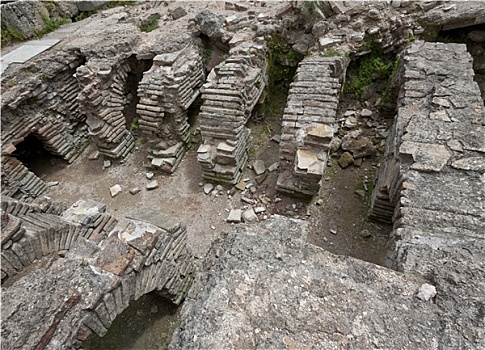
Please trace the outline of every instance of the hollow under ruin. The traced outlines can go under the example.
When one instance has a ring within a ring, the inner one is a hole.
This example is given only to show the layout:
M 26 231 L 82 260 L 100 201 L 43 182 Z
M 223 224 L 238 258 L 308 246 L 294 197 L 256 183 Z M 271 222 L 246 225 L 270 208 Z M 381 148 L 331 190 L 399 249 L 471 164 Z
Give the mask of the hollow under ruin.
M 448 349 L 485 347 L 485 154 L 485 8 L 481 2 L 429 1 L 176 2 L 141 1 L 125 2 L 2 2 L 1 201 L 2 344 L 10 349 L 123 348 L 215 349 L 226 348 L 338 349 L 343 348 Z

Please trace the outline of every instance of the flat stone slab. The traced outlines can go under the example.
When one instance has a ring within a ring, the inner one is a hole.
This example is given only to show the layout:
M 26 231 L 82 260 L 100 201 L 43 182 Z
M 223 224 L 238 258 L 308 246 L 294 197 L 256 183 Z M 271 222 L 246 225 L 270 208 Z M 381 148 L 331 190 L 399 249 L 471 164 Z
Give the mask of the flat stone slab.
M 112 198 L 116 197 L 118 195 L 122 192 L 122 188 L 119 184 L 113 185 L 115 186 L 110 187 L 110 193 Z
M 244 221 L 245 222 L 249 223 L 250 222 L 254 222 L 258 221 L 258 218 L 254 210 L 254 209 L 251 208 L 246 210 L 242 213 Z
M 332 138 L 334 133 L 333 127 L 329 125 L 318 123 L 317 125 L 308 131 L 308 135 L 316 137 L 325 139 L 326 138 Z
M 232 223 L 240 223 L 242 218 L 242 210 L 240 209 L 232 209 L 226 219 L 227 222 Z
M 159 187 L 158 181 L 156 180 L 154 180 L 150 182 L 146 185 L 147 190 L 153 190 Z
M 438 144 L 421 143 L 409 141 L 404 141 L 400 147 L 400 153 L 412 155 L 414 162 L 411 166 L 411 169 L 423 171 L 433 171 L 437 172 L 441 171 L 446 164 L 451 155 L 446 146 Z
M 256 174 L 256 175 L 260 175 L 264 173 L 266 170 L 266 168 L 263 160 L 255 160 L 253 163 L 253 169 Z
M 42 39 L 40 40 L 34 40 L 27 43 L 16 49 L 1 57 L 1 73 L 3 73 L 11 63 L 23 63 L 34 57 L 55 45 L 61 40 L 57 39 Z

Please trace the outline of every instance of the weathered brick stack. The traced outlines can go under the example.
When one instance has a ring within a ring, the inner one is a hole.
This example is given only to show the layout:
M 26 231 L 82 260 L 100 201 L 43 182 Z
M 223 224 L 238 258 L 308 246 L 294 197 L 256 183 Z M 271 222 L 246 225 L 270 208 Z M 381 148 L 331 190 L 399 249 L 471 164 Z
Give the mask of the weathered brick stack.
M 226 184 L 236 184 L 240 179 L 245 165 L 248 159 L 248 151 L 250 147 L 250 130 L 245 126 L 252 111 L 259 99 L 266 84 L 266 62 L 259 59 L 257 54 L 263 54 L 264 46 L 251 45 L 251 54 L 231 56 L 212 70 L 202 89 L 202 97 L 204 101 L 199 115 L 201 134 L 203 143 L 198 151 L 198 161 L 203 170 L 204 179 Z
M 2 282 L 22 271 L 36 260 L 47 259 L 43 265 L 9 286 L 2 287 L 2 300 L 8 300 L 9 309 L 2 309 L 2 345 L 11 349 L 22 348 L 35 348 L 41 345 L 54 349 L 79 348 L 91 334 L 105 335 L 112 322 L 131 302 L 154 290 L 178 304 L 182 301 L 191 285 L 194 271 L 193 258 L 186 244 L 187 236 L 185 226 L 157 212 L 149 213 L 135 213 L 132 218 L 117 219 L 104 213 L 106 207 L 101 203 L 80 200 L 60 216 L 39 211 L 33 206 L 26 212 L 14 216 L 2 211 Z M 2 208 L 11 206 L 2 204 Z
M 138 122 L 140 132 L 147 136 L 149 140 L 149 158 L 151 167 L 170 173 L 174 171 L 181 160 L 190 143 L 190 126 L 188 122 L 187 111 L 200 92 L 200 88 L 205 80 L 204 68 L 197 48 L 191 46 L 182 50 L 158 55 L 153 60 L 153 66 L 149 71 L 145 72 L 143 78 L 138 87 L 139 102 L 137 106 Z
M 76 77 L 81 84 L 82 90 L 78 98 L 82 111 L 86 116 L 86 122 L 89 128 L 90 134 L 96 143 L 101 154 L 113 159 L 123 159 L 128 155 L 134 146 L 134 137 L 127 129 L 125 118 L 123 112 L 125 105 L 127 101 L 125 97 L 125 84 L 130 67 L 126 60 L 118 59 L 92 59 L 88 61 L 86 65 L 79 67 L 76 71 Z
M 2 196 L 8 196 L 25 201 L 30 201 L 44 193 L 47 188 L 47 186 L 45 182 L 32 172 L 22 163 L 14 157 L 2 156 Z
M 84 123 L 84 117 L 79 110 L 79 105 L 76 98 L 80 90 L 76 80 L 71 76 L 74 72 L 73 67 L 80 63 L 80 59 L 70 56 L 70 62 L 57 68 L 62 70 L 57 73 L 55 82 L 46 75 L 38 78 L 40 82 L 34 89 L 20 93 L 21 97 L 12 102 L 7 99 L 2 102 L 2 194 L 26 201 L 31 200 L 44 192 L 46 187 L 43 181 L 16 159 L 17 145 L 31 134 L 40 141 L 45 149 L 71 163 L 79 155 L 88 144 L 89 138 L 88 130 Z
M 329 145 L 336 130 L 336 114 L 342 81 L 345 75 L 347 60 L 341 57 L 329 57 L 311 56 L 306 58 L 300 63 L 293 83 L 291 83 L 287 103 L 283 116 L 280 149 L 280 175 L 277 182 L 277 189 L 283 193 L 311 196 L 317 195 L 320 188 L 320 183 L 326 167 Z

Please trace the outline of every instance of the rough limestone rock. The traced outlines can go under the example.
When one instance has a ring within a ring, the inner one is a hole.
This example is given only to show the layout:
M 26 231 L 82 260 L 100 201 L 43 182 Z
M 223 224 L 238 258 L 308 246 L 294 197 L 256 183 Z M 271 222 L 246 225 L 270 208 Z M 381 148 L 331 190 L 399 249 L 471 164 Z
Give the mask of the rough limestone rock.
M 408 275 L 348 257 L 333 255 L 318 247 L 304 243 L 301 238 L 304 227 L 300 221 L 279 217 L 268 221 L 266 227 L 250 225 L 237 226 L 234 232 L 225 235 L 215 242 L 182 310 L 182 323 L 175 333 L 169 349 L 253 348 L 336 349 L 348 348 L 365 349 L 379 348 L 394 349 L 416 348 L 420 349 L 447 347 L 448 326 L 453 325 L 454 316 L 444 311 L 437 305 L 417 298 L 417 292 L 426 281 L 418 275 Z M 468 340 L 463 333 L 458 340 L 472 347 L 478 344 L 472 339 Z M 479 329 L 460 323 L 470 331 Z

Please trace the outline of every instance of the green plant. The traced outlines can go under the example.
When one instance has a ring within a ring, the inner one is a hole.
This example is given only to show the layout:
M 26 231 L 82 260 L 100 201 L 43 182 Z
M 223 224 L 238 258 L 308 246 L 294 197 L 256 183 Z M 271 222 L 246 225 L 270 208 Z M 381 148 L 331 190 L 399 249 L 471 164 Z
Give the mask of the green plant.
M 1 41 L 2 45 L 10 45 L 12 42 L 17 41 L 24 41 L 25 37 L 23 35 L 18 29 L 13 27 L 8 23 L 4 24 L 2 21 L 1 26 Z
M 411 43 L 415 41 L 415 37 L 414 37 L 413 33 L 409 33 L 408 35 L 407 42 L 408 44 Z
M 357 68 L 357 72 L 356 76 L 351 77 L 349 82 L 346 86 L 348 92 L 352 93 L 359 100 L 366 87 L 372 83 L 376 77 L 387 78 L 391 75 L 395 64 L 395 62 L 384 63 L 382 57 L 382 52 L 374 49 L 370 54 L 365 56 L 361 59 Z
M 77 22 L 78 22 L 89 17 L 89 13 L 87 12 L 81 12 L 80 14 L 76 16 L 74 21 Z
M 271 131 L 269 127 L 268 126 L 264 126 L 262 129 L 262 133 L 268 136 L 271 134 Z
M 259 89 L 260 87 L 261 89 L 262 83 L 259 81 L 258 81 L 255 83 L 255 87 Z
M 327 48 L 322 54 L 321 52 L 321 56 L 325 57 L 329 57 L 344 56 L 341 52 L 333 48 Z
M 10 87 L 12 87 L 16 85 L 15 82 L 10 80 L 11 81 L 8 81 L 7 85 Z
M 43 74 L 41 78 L 43 82 L 47 82 L 49 79 L 49 77 L 45 74 Z
M 305 8 L 309 15 L 313 17 L 315 15 L 316 11 L 316 2 L 314 1 L 303 1 L 303 7 Z
M 68 22 L 66 18 L 52 19 L 48 16 L 42 13 L 41 12 L 41 17 L 45 25 L 44 28 L 38 30 L 34 30 L 35 36 L 40 37 L 57 29 L 62 25 Z
M 227 53 L 225 53 L 221 55 L 221 59 L 224 60 L 226 60 L 229 56 L 229 54 Z
M 132 6 L 136 4 L 136 0 L 118 0 L 116 1 L 108 1 L 105 6 L 105 7 L 109 9 L 111 8 L 128 5 L 128 6 Z
M 139 127 L 138 121 L 137 120 L 133 120 L 130 125 L 130 131 L 133 132 L 137 131 Z
M 162 16 L 158 13 L 154 13 L 149 16 L 147 20 L 142 23 L 139 27 L 142 32 L 150 32 L 158 28 L 158 22 L 161 17 Z

